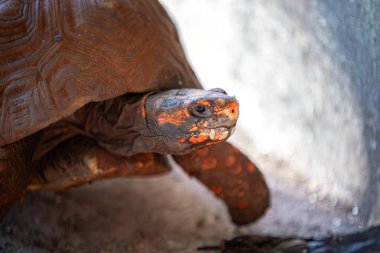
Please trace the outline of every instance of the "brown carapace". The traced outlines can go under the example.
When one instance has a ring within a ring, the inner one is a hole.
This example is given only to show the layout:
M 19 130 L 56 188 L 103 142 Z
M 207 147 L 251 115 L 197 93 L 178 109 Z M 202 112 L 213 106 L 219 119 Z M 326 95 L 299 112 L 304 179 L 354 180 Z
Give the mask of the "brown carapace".
M 27 189 L 33 191 L 58 191 L 104 178 L 134 175 L 142 176 L 163 173 L 170 169 L 164 155 L 170 153 L 189 175 L 196 177 L 227 203 L 234 222 L 241 224 L 252 222 L 262 215 L 269 204 L 269 193 L 262 175 L 253 163 L 237 149 L 224 141 L 233 133 L 239 114 L 238 101 L 221 89 L 203 90 L 185 58 L 175 27 L 165 11 L 157 1 L 151 0 L 126 1 L 122 0 L 92 1 L 77 0 L 59 1 L 26 1 L 6 0 L 0 2 L 0 165 L 0 220 L 7 213 L 13 204 L 22 199 Z

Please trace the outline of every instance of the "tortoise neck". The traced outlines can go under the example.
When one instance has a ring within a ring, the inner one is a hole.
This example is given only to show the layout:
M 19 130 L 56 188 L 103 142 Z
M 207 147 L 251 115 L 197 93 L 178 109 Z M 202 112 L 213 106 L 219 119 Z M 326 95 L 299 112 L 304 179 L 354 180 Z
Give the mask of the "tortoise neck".
M 81 122 L 82 127 L 85 133 L 97 140 L 98 144 L 112 153 L 124 156 L 129 156 L 139 152 L 134 149 L 135 142 L 139 140 L 141 135 L 149 135 L 149 130 L 146 123 L 145 101 L 148 94 L 128 94 L 105 101 L 94 103 L 88 105 L 80 111 L 77 117 Z

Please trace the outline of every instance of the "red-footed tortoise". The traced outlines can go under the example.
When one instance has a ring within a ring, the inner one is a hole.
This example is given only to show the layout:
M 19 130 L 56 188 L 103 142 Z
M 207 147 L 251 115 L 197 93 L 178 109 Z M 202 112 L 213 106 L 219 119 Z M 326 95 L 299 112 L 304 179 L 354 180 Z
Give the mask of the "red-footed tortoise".
M 22 199 L 27 189 L 32 191 L 59 190 L 93 181 L 102 178 L 132 175 L 148 175 L 165 172 L 170 169 L 163 154 L 172 154 L 184 170 L 204 183 L 218 196 L 226 202 L 234 222 L 243 224 L 253 221 L 263 214 L 269 203 L 269 193 L 261 173 L 249 159 L 237 149 L 224 141 L 232 134 L 238 117 L 238 102 L 221 89 L 203 90 L 187 61 L 179 41 L 176 29 L 165 11 L 157 1 L 148 0 L 144 1 L 101 0 L 35 1 L 0 0 L 0 148 L 0 220 L 14 203 Z

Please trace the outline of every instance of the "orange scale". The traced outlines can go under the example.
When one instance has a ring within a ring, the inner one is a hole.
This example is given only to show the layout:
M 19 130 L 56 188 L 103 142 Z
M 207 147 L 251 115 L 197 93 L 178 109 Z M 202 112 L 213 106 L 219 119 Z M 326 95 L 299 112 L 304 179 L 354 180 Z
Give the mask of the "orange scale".
M 222 192 L 222 188 L 219 186 L 214 186 L 216 187 L 212 187 L 211 189 L 214 193 L 214 194 L 218 195 Z
M 216 167 L 217 163 L 216 159 L 212 158 L 206 158 L 202 160 L 201 167 L 202 169 L 207 170 L 214 169 Z
M 196 150 L 196 154 L 199 156 L 205 156 L 209 153 L 208 149 L 204 148 L 203 148 Z
M 226 164 L 226 166 L 230 167 L 234 165 L 236 162 L 236 158 L 233 156 L 228 156 L 225 162 Z
M 249 206 L 247 205 L 249 205 L 247 201 L 240 201 L 238 204 L 239 209 L 242 209 L 240 210 L 245 209 Z
M 254 164 L 249 162 L 248 162 L 246 167 L 248 172 L 253 173 L 254 172 L 256 168 Z
M 239 165 L 235 167 L 234 170 L 234 174 L 241 174 L 242 170 L 243 172 L 242 166 Z

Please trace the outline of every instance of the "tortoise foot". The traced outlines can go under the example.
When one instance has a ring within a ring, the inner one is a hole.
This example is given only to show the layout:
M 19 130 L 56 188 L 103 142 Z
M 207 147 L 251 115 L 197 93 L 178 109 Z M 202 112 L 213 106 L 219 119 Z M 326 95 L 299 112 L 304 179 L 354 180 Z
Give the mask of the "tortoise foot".
M 30 165 L 35 145 L 35 138 L 31 136 L 17 142 L 0 147 L 0 223 L 14 204 L 23 200 L 26 190 L 26 186 L 28 182 L 30 169 L 28 165 Z
M 38 163 L 38 167 L 31 176 L 31 180 L 26 189 L 32 191 L 61 191 L 71 187 L 76 187 L 102 179 L 109 178 L 127 176 L 143 176 L 154 175 L 169 172 L 170 168 L 164 156 L 153 153 L 147 153 L 139 154 L 128 157 L 112 154 L 98 145 L 95 140 L 82 136 L 77 136 L 67 140 L 56 147 L 46 154 Z
M 225 142 L 215 145 L 209 146 L 186 155 L 180 156 L 175 156 L 175 160 L 180 164 L 187 173 L 197 178 L 213 191 L 213 193 L 225 202 L 231 215 L 233 222 L 239 225 L 243 225 L 255 221 L 264 214 L 269 204 L 269 191 L 262 174 L 256 166 L 247 157 L 231 144 Z

